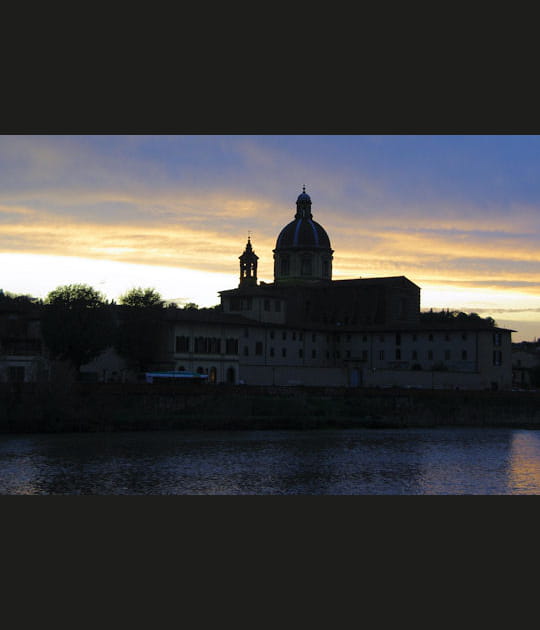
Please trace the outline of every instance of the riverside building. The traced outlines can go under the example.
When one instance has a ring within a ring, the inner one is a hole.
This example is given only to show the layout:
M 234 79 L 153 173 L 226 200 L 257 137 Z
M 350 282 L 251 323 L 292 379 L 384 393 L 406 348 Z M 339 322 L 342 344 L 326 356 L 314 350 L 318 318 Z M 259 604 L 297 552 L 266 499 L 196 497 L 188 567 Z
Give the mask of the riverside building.
M 486 320 L 425 322 L 420 315 L 420 288 L 404 276 L 332 280 L 333 251 L 328 233 L 313 217 L 311 199 L 304 189 L 297 199 L 295 217 L 279 232 L 274 251 L 274 282 L 259 282 L 257 275 L 258 258 L 249 237 L 240 259 L 239 287 L 220 292 L 221 310 L 213 311 L 170 310 L 170 369 L 207 372 L 210 382 L 244 383 L 250 385 L 362 386 L 483 389 L 506 389 L 511 387 L 511 330 L 490 325 Z
M 420 287 L 404 276 L 332 280 L 333 251 L 328 233 L 313 217 L 311 199 L 305 188 L 297 198 L 294 218 L 278 234 L 274 251 L 274 280 L 270 283 L 259 281 L 257 275 L 258 257 L 249 238 L 239 260 L 239 287 L 220 292 L 220 307 L 213 309 L 162 309 L 165 322 L 163 341 L 157 344 L 152 370 L 182 371 L 206 374 L 210 384 L 222 383 L 275 386 L 404 387 L 459 389 L 509 389 L 512 384 L 511 330 L 494 326 L 485 320 L 430 321 L 420 314 Z M 50 373 L 34 319 L 27 314 L 0 305 L 0 381 L 31 381 Z M 123 360 L 111 348 L 90 364 L 82 367 L 81 375 L 88 380 L 135 380 L 140 376 L 128 371 Z

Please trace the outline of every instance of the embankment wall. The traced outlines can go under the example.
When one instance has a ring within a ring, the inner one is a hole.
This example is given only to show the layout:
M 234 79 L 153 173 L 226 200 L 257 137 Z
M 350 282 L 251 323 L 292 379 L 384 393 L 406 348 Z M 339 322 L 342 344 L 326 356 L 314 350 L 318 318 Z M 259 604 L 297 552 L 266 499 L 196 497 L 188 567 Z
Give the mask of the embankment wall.
M 540 429 L 540 392 L 415 390 L 393 389 L 278 387 L 263 387 L 212 385 L 189 386 L 172 384 L 73 383 L 69 385 L 25 383 L 0 387 L 0 433 L 84 431 L 111 431 L 165 429 L 292 429 L 375 427 L 490 426 Z

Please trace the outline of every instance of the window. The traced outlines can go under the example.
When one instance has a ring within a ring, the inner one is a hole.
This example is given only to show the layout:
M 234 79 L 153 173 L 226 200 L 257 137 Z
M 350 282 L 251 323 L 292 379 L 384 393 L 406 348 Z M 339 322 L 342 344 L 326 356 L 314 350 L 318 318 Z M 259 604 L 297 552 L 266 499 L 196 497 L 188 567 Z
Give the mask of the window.
M 428 352 L 428 360 L 433 360 L 433 351 L 431 350 L 429 351 Z
M 412 353 L 412 360 L 417 360 L 418 358 L 418 354 L 416 350 L 413 350 Z
M 189 352 L 189 346 L 190 338 L 186 336 L 176 336 L 176 345 L 175 349 L 177 353 L 180 352 Z
M 380 342 L 384 342 L 384 335 L 379 335 L 379 340 Z
M 379 353 L 379 358 L 380 360 L 384 360 L 384 350 L 380 350 Z
M 494 351 L 493 352 L 493 365 L 498 366 L 502 365 L 502 353 L 500 350 L 496 350 Z
M 368 352 L 367 350 L 363 350 L 362 353 L 362 359 L 363 361 L 367 361 L 368 357 Z
M 221 339 L 213 337 L 208 339 L 208 352 L 214 354 L 220 354 L 221 352 Z
M 227 338 L 229 339 L 226 339 L 226 354 L 238 354 L 238 339 L 231 338 Z
M 313 349 L 311 354 L 312 358 L 316 358 L 316 351 L 317 350 Z
M 259 341 L 257 341 L 255 347 L 255 355 L 262 355 L 263 353 L 263 343 Z
M 312 342 L 315 342 L 316 340 L 316 335 L 314 332 L 312 335 Z
M 285 276 L 289 275 L 290 271 L 290 267 L 289 258 L 287 257 L 283 257 L 280 262 L 280 274 L 284 276 Z
M 264 310 L 266 311 L 270 311 L 270 300 L 268 299 L 264 299 Z
M 450 341 L 450 336 L 447 332 L 445 335 L 445 341 Z
M 298 338 L 301 341 L 303 341 L 303 334 L 304 333 L 300 332 Z
M 401 360 L 401 349 L 397 348 L 395 352 L 395 356 L 396 360 Z
M 445 350 L 444 356 L 445 360 L 450 360 L 451 358 L 451 351 L 449 350 Z
M 363 342 L 367 342 L 367 335 L 363 335 L 362 340 Z
M 292 340 L 296 340 L 296 333 L 294 330 L 292 333 Z
M 244 337 L 249 337 L 249 329 L 245 328 L 244 331 Z
M 462 350 L 461 356 L 462 360 L 467 360 L 467 350 Z
M 396 345 L 400 345 L 401 343 L 401 335 L 400 333 L 396 333 L 395 337 L 395 341 Z
M 270 338 L 270 339 L 274 339 L 274 332 L 272 329 L 269 334 Z
M 287 355 L 287 350 L 286 348 L 282 348 L 282 357 L 286 357 Z
M 275 353 L 274 349 L 272 346 L 270 349 L 270 356 L 273 357 L 274 357 Z
M 433 342 L 434 339 L 433 334 L 429 334 L 428 340 L 431 342 Z
M 415 341 L 417 341 L 417 334 L 413 334 L 412 336 L 412 340 Z
M 197 353 L 206 353 L 206 339 L 203 337 L 196 337 L 194 341 L 194 352 Z
M 298 350 L 298 354 L 299 358 L 303 358 L 303 349 L 301 348 Z
M 350 358 L 351 356 L 351 352 L 350 350 L 346 350 L 346 358 Z
M 312 275 L 312 258 L 309 256 L 304 256 L 301 260 L 301 275 L 306 276 Z
M 287 335 L 286 331 L 283 331 L 282 334 L 282 340 L 286 340 L 287 336 Z
M 493 342 L 495 346 L 501 346 L 502 340 L 502 334 L 500 333 L 494 333 L 493 336 Z

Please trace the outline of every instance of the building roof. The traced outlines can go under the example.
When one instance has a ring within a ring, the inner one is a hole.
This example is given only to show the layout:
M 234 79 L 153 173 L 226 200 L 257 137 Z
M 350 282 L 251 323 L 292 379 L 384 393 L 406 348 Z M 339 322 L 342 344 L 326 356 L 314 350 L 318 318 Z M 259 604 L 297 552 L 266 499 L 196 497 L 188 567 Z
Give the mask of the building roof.
M 323 227 L 319 223 L 308 218 L 299 218 L 286 225 L 281 231 L 276 242 L 276 250 L 292 248 L 304 248 L 331 249 L 330 241 L 328 235 Z

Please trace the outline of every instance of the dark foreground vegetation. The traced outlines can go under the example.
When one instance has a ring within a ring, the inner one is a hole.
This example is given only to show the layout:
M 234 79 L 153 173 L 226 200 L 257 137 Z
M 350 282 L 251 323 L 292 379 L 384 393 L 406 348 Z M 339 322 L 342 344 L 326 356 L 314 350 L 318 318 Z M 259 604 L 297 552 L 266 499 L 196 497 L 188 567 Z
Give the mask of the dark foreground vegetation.
M 0 433 L 73 432 L 179 429 L 204 430 L 373 428 L 433 427 L 442 426 L 540 428 L 540 392 L 456 391 L 430 390 L 266 387 L 156 384 L 74 383 L 69 386 L 23 383 L 0 386 Z

